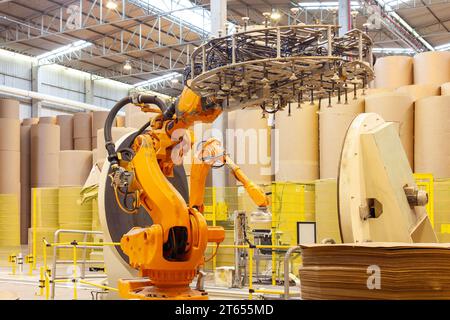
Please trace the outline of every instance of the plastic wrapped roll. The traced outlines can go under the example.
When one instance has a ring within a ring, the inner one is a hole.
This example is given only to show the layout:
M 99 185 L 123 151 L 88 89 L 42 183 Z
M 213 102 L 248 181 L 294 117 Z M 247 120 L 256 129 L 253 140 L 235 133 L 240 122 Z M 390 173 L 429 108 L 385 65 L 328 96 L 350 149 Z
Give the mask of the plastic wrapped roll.
M 426 52 L 420 53 L 414 56 L 414 84 L 426 84 L 437 85 L 439 86 L 446 82 L 450 82 L 450 52 L 446 51 L 435 51 L 431 52 Z
M 77 150 L 91 150 L 92 148 L 92 140 L 89 136 L 89 138 L 75 138 L 74 141 L 74 149 Z
M 31 126 L 33 124 L 38 124 L 39 120 L 38 118 L 25 118 L 27 119 L 23 119 L 22 124 L 22 125 L 27 126 L 25 125 Z
M 365 102 L 365 112 L 371 112 L 379 114 L 385 121 L 394 122 L 397 127 L 401 141 L 412 169 L 414 166 L 414 106 L 413 100 L 409 95 L 400 93 L 383 93 L 366 97 Z
M 74 128 L 73 135 L 74 139 L 83 138 L 89 138 L 89 140 L 92 136 L 92 122 L 91 124 L 92 115 L 91 113 L 83 112 L 78 112 L 80 113 L 75 113 L 73 117 L 73 122 Z
M 20 104 L 18 100 L 6 99 L 0 99 L 0 118 L 19 119 L 20 113 Z
M 44 124 L 57 124 L 56 119 L 56 117 L 52 117 L 50 116 L 48 117 L 39 117 L 39 122 L 37 123 Z
M 393 89 L 397 88 L 401 86 L 409 85 L 413 84 L 413 58 L 406 56 L 388 56 L 386 57 L 378 58 L 376 62 L 374 67 L 375 79 L 375 88 L 388 88 Z
M 450 82 L 448 82 L 441 85 L 441 95 L 444 96 L 450 95 Z
M 70 150 L 66 150 L 64 151 L 60 151 L 59 155 L 60 157 L 59 162 L 60 166 L 59 185 L 60 187 L 75 186 L 83 186 L 89 174 L 92 167 L 92 151 Z
M 403 86 L 396 89 L 395 92 L 396 92 L 409 95 L 413 100 L 414 102 L 422 98 L 428 97 L 431 96 L 436 96 L 440 95 L 440 87 L 436 85 L 428 85 L 422 84 L 424 85 L 413 85 Z
M 66 229 L 75 229 L 90 230 L 92 225 L 92 203 L 88 202 L 80 204 L 81 195 L 80 197 L 81 186 L 78 187 L 63 187 L 59 188 L 58 195 L 58 219 L 60 227 Z
M 58 188 L 33 188 L 31 192 L 32 194 L 32 215 L 35 215 L 36 228 L 58 228 L 58 209 L 59 211 L 58 202 Z
M 450 96 L 441 96 L 437 97 L 429 97 L 417 101 L 415 108 L 415 172 L 422 173 L 432 173 L 436 179 L 441 178 L 450 178 L 450 146 L 448 142 L 450 135 Z
M 57 187 L 59 184 L 59 151 L 60 141 L 59 126 L 50 124 L 39 124 L 31 126 L 31 187 Z
M 276 113 L 275 126 L 279 134 L 279 138 L 277 139 L 279 154 L 277 158 L 279 160 L 275 167 L 275 176 L 276 181 L 282 181 L 299 182 L 303 181 L 314 180 L 319 177 L 319 156 L 318 105 L 303 104 L 299 109 L 297 103 L 291 103 L 291 116 L 288 116 L 287 110 Z M 262 112 L 257 110 L 259 114 Z
M 56 121 L 60 128 L 60 150 L 73 150 L 74 148 L 73 133 L 73 115 L 59 115 L 56 117 Z
M 19 200 L 17 194 L 0 194 L 0 247 L 5 246 L 9 247 L 16 246 L 20 246 L 20 225 L 19 204 Z
M 20 151 L 20 121 L 17 119 L 4 118 L 0 118 L 0 150 L 7 151 Z
M 96 155 L 97 161 L 103 161 L 106 159 L 107 155 L 106 148 L 105 149 L 104 131 L 103 129 L 99 129 L 96 144 L 96 148 L 97 150 Z M 132 132 L 136 131 L 137 130 L 133 128 L 119 127 L 113 127 L 111 133 L 112 131 L 112 136 L 113 142 L 117 142 L 121 137 Z

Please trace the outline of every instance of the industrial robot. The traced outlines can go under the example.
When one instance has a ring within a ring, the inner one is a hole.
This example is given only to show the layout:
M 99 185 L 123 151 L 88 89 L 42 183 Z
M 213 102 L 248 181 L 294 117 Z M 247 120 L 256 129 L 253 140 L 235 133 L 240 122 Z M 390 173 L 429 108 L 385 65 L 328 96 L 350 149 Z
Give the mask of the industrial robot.
M 156 96 L 134 94 L 119 101 L 111 110 L 105 122 L 105 146 L 107 150 L 110 167 L 108 174 L 117 203 L 125 214 L 135 214 L 141 206 L 147 211 L 154 223 L 148 227 L 134 227 L 120 239 L 120 247 L 128 257 L 130 266 L 139 270 L 140 279 L 119 279 L 119 294 L 122 298 L 135 299 L 208 299 L 207 292 L 203 289 L 202 280 L 204 273 L 202 267 L 205 262 L 205 252 L 208 243 L 214 243 L 218 246 L 224 239 L 225 233 L 222 227 L 208 226 L 203 214 L 205 185 L 208 173 L 212 167 L 227 165 L 238 181 L 242 183 L 249 195 L 262 212 L 266 212 L 270 201 L 264 191 L 248 178 L 223 149 L 220 142 L 214 138 L 201 142 L 191 168 L 189 202 L 187 203 L 168 179 L 174 174 L 174 167 L 185 154 L 183 134 L 179 134 L 180 130 L 193 137 L 190 128 L 195 122 L 212 123 L 223 111 L 222 102 L 212 99 L 203 98 L 186 86 L 176 101 L 169 106 Z M 117 149 L 112 139 L 111 128 L 116 115 L 126 104 L 133 104 L 144 112 L 157 112 L 158 114 L 131 136 L 130 142 L 124 147 Z M 190 285 L 197 275 L 197 288 L 192 289 Z

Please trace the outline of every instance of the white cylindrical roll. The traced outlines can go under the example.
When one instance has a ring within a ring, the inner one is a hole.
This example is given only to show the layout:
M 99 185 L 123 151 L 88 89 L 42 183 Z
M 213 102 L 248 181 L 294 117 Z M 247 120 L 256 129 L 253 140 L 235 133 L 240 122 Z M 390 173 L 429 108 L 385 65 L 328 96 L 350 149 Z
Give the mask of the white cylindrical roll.
M 441 94 L 442 96 L 446 96 L 450 95 L 450 82 L 448 82 L 441 85 Z
M 20 111 L 20 105 L 18 100 L 8 99 L 0 99 L 0 118 L 19 119 Z
M 31 187 L 57 187 L 59 184 L 59 153 L 60 139 L 59 126 L 51 124 L 39 124 L 31 126 Z
M 432 173 L 435 178 L 450 178 L 450 144 L 448 143 L 450 135 L 450 96 L 440 96 L 438 97 L 429 97 L 417 101 L 415 108 L 415 172 L 422 173 Z
M 387 88 L 394 89 L 398 87 L 413 84 L 413 58 L 408 56 L 388 56 L 386 57 L 378 58 L 376 62 L 374 67 L 375 79 L 375 88 Z
M 422 98 L 423 98 L 431 96 L 436 96 L 440 95 L 440 87 L 436 85 L 431 85 L 423 84 L 421 85 L 412 85 L 404 86 L 400 87 L 395 90 L 396 92 L 409 95 L 413 100 L 414 102 Z
M 60 151 L 59 156 L 59 165 L 60 163 L 59 172 L 59 187 L 78 186 L 83 186 L 89 174 L 92 167 L 92 151 L 70 150 L 66 150 L 64 151 Z
M 400 93 L 383 93 L 366 97 L 365 102 L 365 110 L 367 113 L 371 112 L 379 114 L 385 121 L 394 122 L 397 126 L 400 138 L 408 159 L 412 169 L 414 164 L 414 105 L 413 100 L 409 95 Z
M 288 111 L 278 112 L 275 119 L 275 126 L 278 132 L 279 136 L 275 141 L 278 146 L 279 153 L 275 159 L 275 177 L 276 181 L 302 182 L 301 181 L 318 179 L 319 175 L 319 140 L 318 105 L 303 104 L 299 109 L 297 103 L 291 103 L 291 116 L 288 116 Z
M 7 151 L 5 150 L 12 151 L 20 151 L 20 120 L 16 119 L 8 118 L 0 118 L 0 150 Z
M 420 53 L 414 56 L 414 84 L 426 84 L 437 85 L 439 86 L 445 83 L 450 81 L 450 52 L 446 51 L 435 51 L 431 52 L 426 52 Z
M 73 115 L 58 115 L 56 118 L 57 123 L 60 127 L 60 150 L 72 150 L 74 149 L 73 132 Z
M 104 129 L 99 129 L 98 132 L 96 147 L 97 150 L 96 155 L 97 161 L 105 161 L 107 154 L 105 146 L 104 133 Z M 117 142 L 121 137 L 129 133 L 136 131 L 137 130 L 133 128 L 117 127 L 113 127 L 111 131 L 112 135 L 113 142 Z
M 323 105 L 319 113 L 319 128 L 320 158 L 320 179 L 336 179 L 338 175 L 338 168 L 340 160 L 341 151 L 347 130 L 353 120 L 356 116 L 364 111 L 364 98 L 360 97 L 355 100 L 351 98 L 346 105 L 343 101 L 337 104 L 337 98 L 332 98 L 332 107 L 324 106 Z
M 75 113 L 73 117 L 73 122 L 74 128 L 73 135 L 74 139 L 81 138 L 87 138 L 91 139 L 92 135 L 92 128 L 91 119 L 92 115 L 91 113 L 83 112 L 78 112 L 80 113 Z

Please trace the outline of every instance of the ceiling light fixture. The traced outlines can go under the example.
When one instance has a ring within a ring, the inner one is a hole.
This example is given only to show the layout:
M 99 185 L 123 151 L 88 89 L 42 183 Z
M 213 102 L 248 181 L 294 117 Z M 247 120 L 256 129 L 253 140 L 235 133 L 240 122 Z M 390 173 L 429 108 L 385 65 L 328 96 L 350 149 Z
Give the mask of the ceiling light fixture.
M 128 71 L 129 70 L 133 69 L 132 68 L 131 64 L 129 60 L 126 60 L 125 65 L 124 63 L 123 69 Z
M 108 2 L 107 0 L 106 7 L 107 8 L 111 10 L 113 10 L 117 9 L 118 5 L 117 4 L 114 0 L 109 0 Z

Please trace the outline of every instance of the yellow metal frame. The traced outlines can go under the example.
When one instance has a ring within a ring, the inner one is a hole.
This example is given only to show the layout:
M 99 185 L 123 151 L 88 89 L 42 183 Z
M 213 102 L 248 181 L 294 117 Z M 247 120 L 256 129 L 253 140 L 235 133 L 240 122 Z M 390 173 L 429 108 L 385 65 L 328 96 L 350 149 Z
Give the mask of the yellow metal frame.
M 431 223 L 434 229 L 434 178 L 432 174 L 428 173 L 413 173 L 414 177 L 418 186 L 424 188 L 428 195 L 428 202 L 426 206 L 426 209 Z

